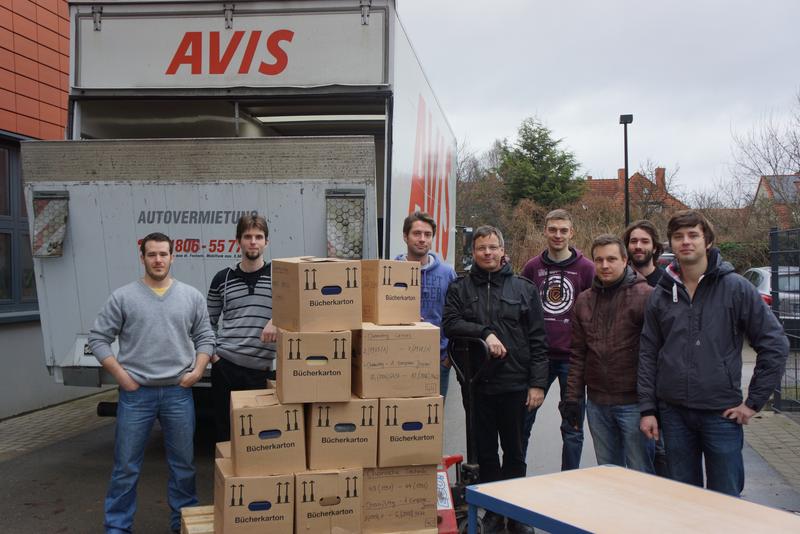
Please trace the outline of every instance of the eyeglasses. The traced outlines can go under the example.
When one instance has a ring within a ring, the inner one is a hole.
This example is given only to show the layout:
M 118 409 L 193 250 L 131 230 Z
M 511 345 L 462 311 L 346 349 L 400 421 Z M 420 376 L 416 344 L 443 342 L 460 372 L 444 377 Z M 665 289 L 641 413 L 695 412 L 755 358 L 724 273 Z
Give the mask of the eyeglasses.
M 475 250 L 479 253 L 484 253 L 488 251 L 493 253 L 499 251 L 501 247 L 496 245 L 483 245 L 475 248 Z

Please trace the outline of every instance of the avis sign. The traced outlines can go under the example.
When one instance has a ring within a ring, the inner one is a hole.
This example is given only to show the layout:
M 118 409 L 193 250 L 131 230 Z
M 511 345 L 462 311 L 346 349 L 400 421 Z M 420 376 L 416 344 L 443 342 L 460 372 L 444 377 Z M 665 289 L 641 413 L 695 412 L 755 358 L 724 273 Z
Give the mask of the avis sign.
M 293 13 L 266 13 L 239 14 L 233 18 L 233 29 L 225 29 L 223 16 L 189 13 L 160 17 L 103 15 L 102 31 L 95 31 L 91 16 L 79 16 L 75 33 L 76 67 L 73 74 L 73 87 L 102 89 L 163 88 L 301 87 L 331 85 L 369 85 L 386 83 L 384 64 L 386 28 L 383 11 L 371 14 L 370 25 L 362 26 L 359 11 L 315 13 L 311 16 Z
M 436 125 L 422 95 L 419 95 L 417 122 L 409 207 L 409 213 L 416 211 L 423 211 L 433 216 L 437 224 L 437 230 L 433 242 L 433 247 L 443 258 L 447 258 L 449 244 L 450 224 L 450 197 L 449 184 L 453 171 L 454 154 L 452 146 L 447 143 L 442 131 Z
M 246 31 L 234 31 L 223 45 L 220 31 L 202 32 L 185 32 L 166 70 L 166 75 L 175 75 L 181 67 L 185 66 L 192 75 L 209 74 L 216 75 L 229 73 L 232 69 L 239 74 L 250 74 L 254 65 L 254 60 L 258 51 L 266 55 L 265 59 L 258 62 L 256 69 L 258 73 L 267 76 L 274 76 L 283 72 L 288 65 L 289 57 L 286 51 L 282 46 L 283 42 L 291 43 L 295 33 L 288 29 L 280 29 L 268 34 L 262 39 L 263 32 L 258 30 Z M 235 54 L 241 58 L 236 66 L 231 64 Z M 249 34 L 244 45 L 245 34 Z M 240 47 L 245 50 L 238 54 Z

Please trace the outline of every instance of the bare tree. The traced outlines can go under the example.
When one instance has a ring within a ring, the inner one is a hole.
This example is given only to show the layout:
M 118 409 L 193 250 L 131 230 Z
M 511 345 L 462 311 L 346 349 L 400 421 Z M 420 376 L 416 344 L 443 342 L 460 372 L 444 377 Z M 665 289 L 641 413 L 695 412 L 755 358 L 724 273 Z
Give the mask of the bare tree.
M 771 113 L 745 133 L 732 132 L 732 142 L 733 174 L 741 181 L 755 185 L 761 176 L 788 175 L 800 173 L 800 91 L 797 92 L 792 116 L 788 119 L 780 120 Z M 785 199 L 775 199 L 784 202 L 790 199 Z

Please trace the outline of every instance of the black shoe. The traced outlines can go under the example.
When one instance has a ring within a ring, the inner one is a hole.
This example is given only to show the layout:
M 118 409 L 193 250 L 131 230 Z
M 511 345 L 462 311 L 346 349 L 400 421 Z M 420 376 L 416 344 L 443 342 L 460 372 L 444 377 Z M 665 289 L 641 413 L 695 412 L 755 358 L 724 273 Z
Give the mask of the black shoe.
M 505 532 L 505 517 L 490 511 L 486 511 L 482 520 L 483 534 L 499 534 Z
M 533 534 L 536 530 L 531 526 L 524 524 L 512 519 L 508 519 L 508 529 L 511 534 Z

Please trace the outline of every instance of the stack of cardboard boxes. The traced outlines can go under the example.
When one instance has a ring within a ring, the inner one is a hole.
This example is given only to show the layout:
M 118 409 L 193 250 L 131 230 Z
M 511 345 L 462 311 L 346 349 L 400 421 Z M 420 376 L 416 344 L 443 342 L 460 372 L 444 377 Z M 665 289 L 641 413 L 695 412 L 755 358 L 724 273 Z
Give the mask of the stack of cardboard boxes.
M 418 263 L 377 260 L 356 261 L 310 258 L 291 258 L 272 261 L 273 299 L 273 323 L 278 329 L 276 387 L 262 390 L 231 393 L 231 444 L 218 444 L 214 492 L 215 533 L 279 532 L 296 533 L 436 531 L 436 466 L 442 455 L 444 408 L 439 391 L 439 328 L 420 321 L 420 268 Z

